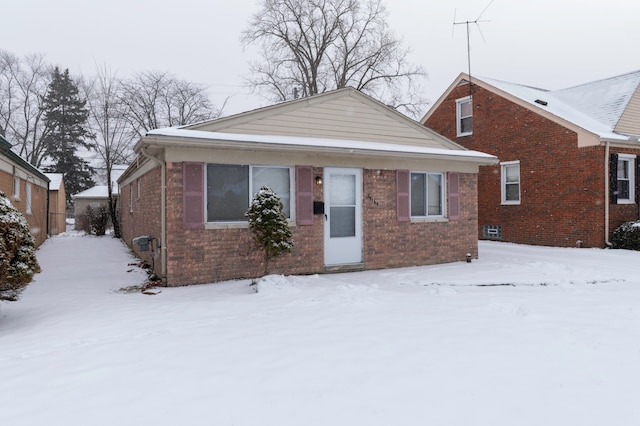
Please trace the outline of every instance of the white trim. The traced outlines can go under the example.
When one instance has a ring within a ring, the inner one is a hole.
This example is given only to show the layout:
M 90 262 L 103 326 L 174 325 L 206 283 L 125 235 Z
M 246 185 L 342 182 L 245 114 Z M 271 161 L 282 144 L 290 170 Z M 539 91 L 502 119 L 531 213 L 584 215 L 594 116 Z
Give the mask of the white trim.
M 628 171 L 629 179 L 628 177 L 629 185 L 629 198 L 621 198 L 618 196 L 617 200 L 617 204 L 635 204 L 635 166 L 636 156 L 628 154 L 618 154 L 618 161 L 624 161 L 628 162 Z M 618 179 L 616 175 L 616 182 Z
M 446 218 L 446 194 L 445 190 L 446 186 L 446 174 L 442 172 L 411 171 L 410 172 L 409 197 L 410 217 L 411 221 L 417 221 L 421 219 L 433 220 L 435 219 Z M 411 215 L 411 203 L 412 199 L 411 194 L 411 174 L 421 174 L 426 176 L 425 185 L 425 200 L 426 204 L 425 209 L 425 215 L 415 216 Z M 428 175 L 441 175 L 440 188 L 440 202 L 441 214 L 435 215 L 430 215 L 428 212 L 429 207 L 428 198 Z
M 501 169 L 501 205 L 521 205 L 521 176 L 520 163 L 519 159 L 514 161 L 502 162 L 500 163 Z M 518 165 L 518 200 L 506 200 L 506 167 Z
M 357 264 L 362 262 L 364 257 L 363 252 L 363 190 L 362 169 L 357 168 L 325 167 L 323 171 L 324 182 L 323 183 L 325 208 L 324 233 L 324 261 L 325 267 L 329 266 L 345 264 Z M 354 205 L 349 204 L 344 206 L 333 204 L 333 207 L 341 208 L 346 207 L 353 207 L 355 216 L 355 228 L 353 236 L 331 236 L 332 208 L 332 199 L 335 200 L 335 194 L 332 194 L 331 187 L 331 182 L 334 176 L 347 175 L 355 177 L 354 196 Z
M 213 148 L 252 149 L 256 148 L 278 150 L 279 152 L 290 151 L 318 154 L 323 153 L 347 154 L 351 157 L 356 154 L 360 155 L 383 156 L 388 158 L 392 156 L 405 158 L 409 155 L 428 158 L 447 159 L 472 162 L 482 164 L 496 164 L 497 157 L 484 153 L 461 148 L 457 149 L 437 148 L 431 147 L 336 139 L 300 137 L 272 135 L 253 135 L 211 132 L 171 128 L 150 130 L 136 145 L 136 149 L 143 144 L 161 147 L 166 146 L 198 147 Z
M 470 103 L 473 109 L 472 100 L 472 96 L 465 96 L 467 97 L 460 98 L 456 100 L 456 128 L 458 137 L 472 135 L 473 133 L 473 121 L 472 122 L 472 130 L 467 132 L 463 132 L 461 128 L 461 123 L 464 118 L 470 118 L 473 120 L 473 110 L 469 115 L 462 116 L 461 106 L 466 103 Z

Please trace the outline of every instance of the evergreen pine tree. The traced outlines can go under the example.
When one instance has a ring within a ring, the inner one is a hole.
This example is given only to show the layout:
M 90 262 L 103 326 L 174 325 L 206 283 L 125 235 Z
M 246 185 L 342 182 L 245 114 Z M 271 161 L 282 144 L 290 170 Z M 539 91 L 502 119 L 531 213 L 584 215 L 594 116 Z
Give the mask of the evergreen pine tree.
M 41 271 L 35 255 L 35 240 L 31 234 L 26 219 L 10 202 L 8 198 L 0 190 L 0 300 L 13 301 L 17 300 L 21 292 L 32 280 L 34 274 Z
M 292 235 L 287 222 L 286 217 L 283 212 L 283 205 L 279 197 L 272 189 L 267 186 L 263 186 L 254 196 L 250 207 L 246 214 L 248 219 L 250 228 L 253 233 L 256 244 L 264 250 L 264 275 L 268 274 L 269 261 L 274 258 L 286 252 L 291 252 L 294 245 Z
M 92 177 L 93 171 L 89 164 L 76 153 L 82 148 L 90 149 L 91 145 L 88 141 L 94 137 L 87 128 L 88 116 L 88 111 L 85 100 L 80 99 L 78 87 L 70 77 L 67 68 L 62 74 L 56 66 L 53 72 L 53 77 L 43 101 L 45 132 L 43 139 L 45 147 L 45 153 L 51 164 L 45 171 L 64 174 L 64 183 L 67 195 L 67 204 L 70 204 L 71 196 L 94 185 Z

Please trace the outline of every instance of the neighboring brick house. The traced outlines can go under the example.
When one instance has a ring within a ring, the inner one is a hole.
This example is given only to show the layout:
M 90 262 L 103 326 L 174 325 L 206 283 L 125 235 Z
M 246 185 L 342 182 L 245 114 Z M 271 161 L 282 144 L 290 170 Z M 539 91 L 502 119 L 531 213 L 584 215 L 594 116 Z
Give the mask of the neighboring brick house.
M 467 150 L 354 89 L 347 88 L 219 119 L 184 127 L 150 131 L 134 147 L 138 157 L 119 179 L 121 204 L 121 228 L 124 241 L 153 266 L 165 284 L 175 286 L 261 276 L 262 255 L 255 246 L 244 215 L 254 192 L 263 184 L 271 186 L 283 201 L 295 241 L 294 251 L 277 258 L 271 265 L 271 273 L 300 274 L 412 266 L 465 260 L 467 253 L 477 258 L 477 173 L 480 165 L 497 163 L 496 157 Z M 147 252 L 132 240 L 142 236 L 150 243 Z
M 49 235 L 54 236 L 66 231 L 66 195 L 62 173 L 43 173 L 50 180 L 49 189 Z
M 8 197 L 11 202 L 25 217 L 36 242 L 36 246 L 40 245 L 46 240 L 48 232 L 48 193 L 49 179 L 42 173 L 11 150 L 11 145 L 4 137 L 0 136 L 0 190 Z
M 467 148 L 493 154 L 499 158 L 500 164 L 480 167 L 478 188 L 479 220 L 479 238 L 538 245 L 601 247 L 608 245 L 611 234 L 621 223 L 639 219 L 638 198 L 640 191 L 640 142 L 640 71 L 630 73 L 561 90 L 550 91 L 491 79 L 473 77 L 470 87 L 468 74 L 460 74 L 421 120 L 424 125 Z

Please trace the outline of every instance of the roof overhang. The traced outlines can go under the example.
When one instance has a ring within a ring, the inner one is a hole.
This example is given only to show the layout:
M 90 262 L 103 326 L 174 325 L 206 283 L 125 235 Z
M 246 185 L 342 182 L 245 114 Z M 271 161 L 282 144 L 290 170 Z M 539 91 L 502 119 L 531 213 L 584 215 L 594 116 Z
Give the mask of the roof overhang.
M 134 150 L 139 153 L 143 147 L 148 154 L 154 155 L 165 148 L 177 146 L 183 148 L 189 147 L 217 149 L 256 150 L 287 153 L 291 152 L 351 156 L 397 158 L 419 158 L 437 160 L 437 159 L 473 163 L 479 165 L 486 165 L 497 164 L 498 160 L 495 156 L 475 151 L 463 149 L 444 149 L 386 143 L 336 139 L 265 135 L 248 135 L 168 128 L 151 131 L 136 144 Z

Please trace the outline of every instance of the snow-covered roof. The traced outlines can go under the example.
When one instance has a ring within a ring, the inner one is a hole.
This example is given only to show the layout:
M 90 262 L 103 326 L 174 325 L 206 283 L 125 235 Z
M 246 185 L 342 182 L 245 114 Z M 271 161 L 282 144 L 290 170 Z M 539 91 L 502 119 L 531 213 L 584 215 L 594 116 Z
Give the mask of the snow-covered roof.
M 61 173 L 44 173 L 44 175 L 48 177 L 50 181 L 49 188 L 51 190 L 59 190 L 63 180 L 63 174 Z
M 481 152 L 463 149 L 455 149 L 437 148 L 409 145 L 403 145 L 387 143 L 336 139 L 289 136 L 263 135 L 253 135 L 192 130 L 172 128 L 165 128 L 148 131 L 147 136 L 161 136 L 202 140 L 214 142 L 260 143 L 269 146 L 284 146 L 319 149 L 333 149 L 354 152 L 352 151 L 404 154 L 408 155 L 417 154 L 454 157 L 464 159 L 492 161 L 497 157 Z
M 640 83 L 640 71 L 620 76 L 559 90 L 552 91 L 483 77 L 474 78 L 518 98 L 527 103 L 544 110 L 561 119 L 574 124 L 604 139 L 622 141 L 629 141 L 629 136 L 614 132 L 614 129 L 631 98 Z
M 98 185 L 71 196 L 74 198 L 79 198 L 104 199 L 108 198 L 108 186 L 104 185 Z M 113 193 L 116 194 L 115 190 Z
M 624 111 L 636 90 L 640 84 L 640 71 L 637 71 L 614 77 L 555 91 L 552 93 L 584 112 L 588 115 L 607 125 L 609 129 L 614 129 Z

